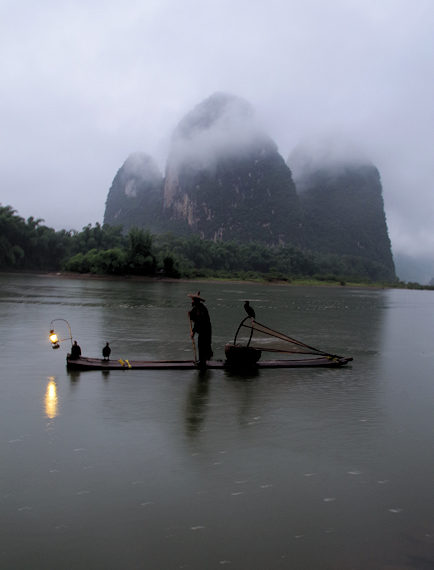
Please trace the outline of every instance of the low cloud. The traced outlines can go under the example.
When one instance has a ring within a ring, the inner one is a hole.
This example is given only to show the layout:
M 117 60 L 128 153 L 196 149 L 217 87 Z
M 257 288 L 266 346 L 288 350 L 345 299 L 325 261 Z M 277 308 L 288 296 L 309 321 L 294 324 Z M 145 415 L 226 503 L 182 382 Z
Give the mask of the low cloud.
M 176 128 L 173 135 L 169 162 L 176 166 L 180 164 L 188 165 L 198 170 L 203 169 L 213 169 L 218 161 L 227 157 L 242 156 L 254 145 L 261 144 L 275 146 L 261 129 L 256 119 L 253 107 L 246 101 L 238 97 L 221 93 L 216 93 L 199 104 L 183 118 Z

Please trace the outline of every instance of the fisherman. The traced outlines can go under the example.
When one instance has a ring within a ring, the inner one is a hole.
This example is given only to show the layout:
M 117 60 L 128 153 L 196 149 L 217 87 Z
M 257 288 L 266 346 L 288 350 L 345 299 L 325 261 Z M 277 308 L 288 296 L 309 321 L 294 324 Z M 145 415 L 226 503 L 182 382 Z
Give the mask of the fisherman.
M 76 360 L 80 358 L 81 354 L 81 347 L 78 345 L 76 340 L 74 340 L 74 342 L 71 348 L 71 352 L 70 357 L 71 360 Z
M 205 300 L 200 297 L 200 291 L 195 294 L 187 294 L 192 300 L 192 308 L 189 312 L 189 316 L 190 320 L 193 324 L 191 331 L 191 338 L 193 339 L 196 332 L 198 335 L 199 367 L 202 369 L 206 368 L 206 361 L 210 359 L 213 355 L 211 344 L 212 336 L 212 329 L 208 310 L 204 304 Z
M 107 344 L 103 347 L 102 352 L 103 358 L 104 360 L 108 360 L 110 359 L 111 349 L 108 342 L 105 343 Z

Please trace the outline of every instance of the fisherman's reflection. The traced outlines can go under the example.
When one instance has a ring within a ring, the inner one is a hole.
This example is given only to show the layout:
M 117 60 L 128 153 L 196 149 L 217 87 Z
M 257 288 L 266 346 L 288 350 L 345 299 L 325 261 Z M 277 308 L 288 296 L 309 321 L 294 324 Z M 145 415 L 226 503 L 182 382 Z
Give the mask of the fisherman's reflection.
M 68 369 L 67 370 L 67 376 L 69 377 L 71 385 L 77 384 L 80 379 L 81 372 L 80 370 Z
M 203 423 L 204 422 L 209 399 L 209 385 L 206 372 L 200 374 L 195 382 L 191 386 L 188 394 L 186 410 L 186 426 L 188 435 L 194 436 L 199 432 Z

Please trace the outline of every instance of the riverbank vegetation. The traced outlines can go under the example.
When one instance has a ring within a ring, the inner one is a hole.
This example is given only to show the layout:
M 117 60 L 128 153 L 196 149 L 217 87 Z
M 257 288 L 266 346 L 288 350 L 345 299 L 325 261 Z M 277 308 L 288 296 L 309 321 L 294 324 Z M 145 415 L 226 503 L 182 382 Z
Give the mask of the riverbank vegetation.
M 246 279 L 290 282 L 294 280 L 319 283 L 364 283 L 415 288 L 434 288 L 400 282 L 388 283 L 384 281 L 384 270 L 381 265 L 359 257 L 318 254 L 288 245 L 270 247 L 260 243 L 216 242 L 197 237 L 180 237 L 169 234 L 153 235 L 144 229 L 132 228 L 125 235 L 120 227 L 98 224 L 85 226 L 81 231 L 55 230 L 44 225 L 42 220 L 31 217 L 26 220 L 20 217 L 11 206 L 0 206 L 0 271 L 62 271 L 86 274 L 122 276 L 127 275 L 195 279 L 199 278 Z

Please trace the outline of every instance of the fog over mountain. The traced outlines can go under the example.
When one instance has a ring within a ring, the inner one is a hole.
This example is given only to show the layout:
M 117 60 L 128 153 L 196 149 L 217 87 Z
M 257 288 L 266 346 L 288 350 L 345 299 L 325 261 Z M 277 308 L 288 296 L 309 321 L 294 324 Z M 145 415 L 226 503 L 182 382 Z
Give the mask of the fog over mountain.
M 301 244 L 299 203 L 290 171 L 273 141 L 257 124 L 253 107 L 242 98 L 218 92 L 201 102 L 181 120 L 174 130 L 163 182 L 155 173 L 154 162 L 142 156 L 139 169 L 132 156 L 128 159 L 115 177 L 107 198 L 104 221 L 113 225 L 122 224 L 125 228 L 135 224 L 155 231 L 172 231 L 183 234 L 196 233 L 205 239 L 224 240 L 258 241 L 273 244 L 289 242 Z M 130 161 L 136 168 L 128 167 Z M 147 166 L 151 171 L 145 176 Z M 151 179 L 151 186 L 145 179 Z
M 257 123 L 254 110 L 251 104 L 242 98 L 221 92 L 217 92 L 199 104 L 182 119 L 174 130 L 170 144 L 168 164 L 172 167 L 178 168 L 180 164 L 188 164 L 197 170 L 207 170 L 211 171 L 215 168 L 217 161 L 248 154 L 251 147 L 261 140 L 264 145 L 276 146 L 262 130 Z
M 298 181 L 298 190 L 303 191 L 303 181 L 314 172 L 324 169 L 338 171 L 351 166 L 357 167 L 363 165 L 372 164 L 372 159 L 369 158 L 369 149 L 365 149 L 362 144 L 356 142 L 350 133 L 328 132 L 319 134 L 315 137 L 305 138 L 301 139 L 294 149 L 289 153 L 287 161 L 292 171 L 294 179 Z
M 379 171 L 356 147 L 337 139 L 329 139 L 299 146 L 290 156 L 287 165 L 270 136 L 257 124 L 253 107 L 245 100 L 234 95 L 218 92 L 205 99 L 184 116 L 175 129 L 163 180 L 149 157 L 142 155 L 129 158 L 116 175 L 107 198 L 104 222 L 113 225 L 121 224 L 126 229 L 134 225 L 156 232 L 167 231 L 180 235 L 195 235 L 215 241 L 260 242 L 265 244 L 294 246 L 322 255 L 333 263 L 330 256 L 345 256 L 345 263 L 349 263 L 362 274 L 378 280 L 394 280 L 395 272 L 386 220 Z M 295 172 L 296 185 L 291 174 L 292 164 Z
M 375 166 L 357 146 L 348 141 L 327 138 L 298 146 L 289 157 L 287 161 L 293 172 L 303 214 L 304 234 L 304 242 L 307 247 L 315 251 L 345 255 L 353 255 L 368 259 L 385 267 L 390 277 L 394 275 L 395 269 L 384 208 L 383 193 L 380 174 Z
M 299 216 L 298 200 L 290 173 L 271 138 L 259 128 L 255 120 L 253 108 L 245 100 L 229 94 L 217 93 L 202 102 L 183 118 L 175 129 L 167 163 L 163 207 L 166 216 L 180 228 L 183 223 L 203 237 L 210 239 L 225 239 L 255 240 L 273 243 L 297 239 L 295 227 Z

